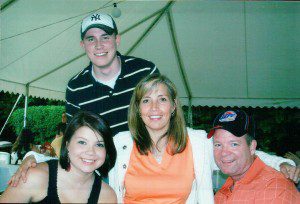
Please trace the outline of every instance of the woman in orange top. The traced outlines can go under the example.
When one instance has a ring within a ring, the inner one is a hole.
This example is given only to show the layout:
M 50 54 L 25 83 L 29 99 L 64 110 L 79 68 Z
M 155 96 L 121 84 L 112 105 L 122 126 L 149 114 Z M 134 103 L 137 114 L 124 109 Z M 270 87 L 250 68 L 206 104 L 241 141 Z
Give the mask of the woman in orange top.
M 130 131 L 120 133 L 114 136 L 114 141 L 117 151 L 117 158 L 115 167 L 109 172 L 109 183 L 115 191 L 120 203 L 149 203 L 153 204 L 158 203 L 213 203 L 212 171 L 216 168 L 213 157 L 212 142 L 207 139 L 205 130 L 195 130 L 186 128 L 183 114 L 175 86 L 167 77 L 155 74 L 144 78 L 136 87 L 132 96 L 129 108 L 128 122 Z M 270 165 L 275 166 L 277 161 L 273 159 Z M 259 155 L 264 161 L 263 156 Z

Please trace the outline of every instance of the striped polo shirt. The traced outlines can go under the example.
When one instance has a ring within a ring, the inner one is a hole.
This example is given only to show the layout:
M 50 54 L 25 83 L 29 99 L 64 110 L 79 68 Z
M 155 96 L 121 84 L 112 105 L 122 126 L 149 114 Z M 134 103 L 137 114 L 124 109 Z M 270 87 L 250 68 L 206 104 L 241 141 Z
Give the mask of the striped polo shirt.
M 68 117 L 68 121 L 79 109 L 90 111 L 98 114 L 104 118 L 109 124 L 114 135 L 119 132 L 128 130 L 127 114 L 130 101 L 133 91 L 138 82 L 144 77 L 150 74 L 159 72 L 154 63 L 143 59 L 129 56 L 124 56 L 117 52 L 117 54 L 121 60 L 121 72 L 113 89 L 110 87 L 96 81 L 92 75 L 92 64 L 91 64 L 69 80 L 66 92 L 66 113 Z

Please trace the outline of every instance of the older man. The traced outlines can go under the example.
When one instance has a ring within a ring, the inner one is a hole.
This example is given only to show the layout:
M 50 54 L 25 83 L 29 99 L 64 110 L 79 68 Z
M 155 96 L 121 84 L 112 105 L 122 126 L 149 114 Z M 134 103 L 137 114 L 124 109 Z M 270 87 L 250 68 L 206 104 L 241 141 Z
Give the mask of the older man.
M 286 203 L 300 203 L 300 194 L 293 183 L 287 179 L 280 173 L 265 164 L 260 158 L 255 156 L 255 152 L 257 144 L 255 137 L 253 125 L 248 115 L 243 110 L 231 110 L 220 113 L 214 120 L 213 128 L 208 135 L 209 138 L 213 136 L 214 154 L 216 163 L 223 173 L 227 174 L 229 176 L 225 183 L 215 195 L 215 203 Z

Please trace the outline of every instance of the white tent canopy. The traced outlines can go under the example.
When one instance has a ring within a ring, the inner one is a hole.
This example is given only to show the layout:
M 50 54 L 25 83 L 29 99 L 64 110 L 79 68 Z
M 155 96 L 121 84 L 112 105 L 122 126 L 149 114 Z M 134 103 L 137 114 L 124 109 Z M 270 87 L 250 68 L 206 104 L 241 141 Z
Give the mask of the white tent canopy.
M 80 22 L 83 17 L 94 11 L 111 13 L 113 3 L 117 2 L 122 14 L 120 18 L 115 19 L 121 36 L 121 44 L 118 50 L 123 54 L 127 54 L 147 59 L 153 61 L 163 74 L 167 75 L 177 86 L 183 104 L 210 106 L 283 107 L 295 107 L 300 108 L 300 59 L 299 55 L 300 45 L 300 4 L 296 2 L 283 2 L 273 1 L 269 2 L 217 1 L 144 1 L 64 0 L 19 0 L 9 1 L 2 5 L 0 16 L 1 31 L 0 90 L 46 98 L 64 100 L 66 84 L 70 78 L 88 65 L 88 60 L 79 44 L 80 38 Z

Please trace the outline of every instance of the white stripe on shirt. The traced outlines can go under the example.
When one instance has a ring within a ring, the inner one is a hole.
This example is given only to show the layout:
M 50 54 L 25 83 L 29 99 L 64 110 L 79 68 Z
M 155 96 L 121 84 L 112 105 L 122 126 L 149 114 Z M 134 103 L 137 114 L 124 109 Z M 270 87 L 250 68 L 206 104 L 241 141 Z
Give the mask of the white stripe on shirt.
M 75 92 L 76 91 L 85 89 L 90 87 L 94 85 L 92 84 L 88 84 L 88 85 L 81 87 L 80 87 L 73 89 L 68 86 L 67 87 L 70 91 Z
M 98 98 L 96 98 L 92 100 L 86 101 L 78 104 L 81 105 L 79 106 L 83 105 L 97 101 L 104 99 L 104 98 L 108 98 L 110 96 L 106 95 L 105 96 Z
M 99 114 L 102 116 L 105 115 L 105 114 L 113 112 L 117 110 L 124 109 L 129 107 L 129 105 L 125 105 L 127 106 L 124 106 L 113 109 L 110 110 Z
M 123 78 L 126 78 L 133 75 L 146 70 L 150 70 L 151 68 L 150 67 L 146 67 L 146 68 L 138 70 L 129 74 L 126 75 L 125 74 Z

